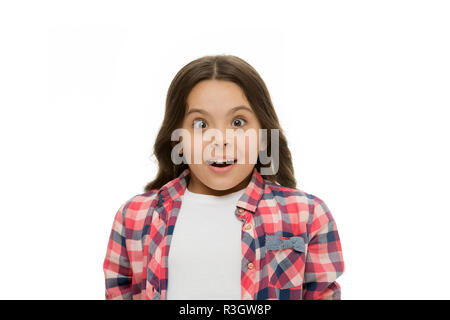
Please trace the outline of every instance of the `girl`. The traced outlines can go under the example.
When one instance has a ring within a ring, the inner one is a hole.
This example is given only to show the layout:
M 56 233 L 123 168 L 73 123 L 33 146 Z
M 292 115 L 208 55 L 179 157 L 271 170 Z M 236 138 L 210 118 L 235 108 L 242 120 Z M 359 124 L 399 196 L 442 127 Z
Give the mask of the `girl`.
M 230 300 L 249 299 L 341 299 L 341 289 L 336 280 L 344 271 L 343 255 L 336 224 L 326 204 L 318 197 L 296 188 L 296 183 L 290 151 L 264 82 L 254 68 L 240 58 L 229 55 L 204 56 L 191 62 L 177 73 L 168 90 L 165 115 L 154 146 L 154 154 L 158 160 L 159 170 L 154 180 L 147 184 L 143 193 L 134 196 L 121 205 L 115 216 L 103 265 L 106 287 L 106 299 L 224 299 Z M 215 135 L 209 139 L 205 138 L 211 131 Z

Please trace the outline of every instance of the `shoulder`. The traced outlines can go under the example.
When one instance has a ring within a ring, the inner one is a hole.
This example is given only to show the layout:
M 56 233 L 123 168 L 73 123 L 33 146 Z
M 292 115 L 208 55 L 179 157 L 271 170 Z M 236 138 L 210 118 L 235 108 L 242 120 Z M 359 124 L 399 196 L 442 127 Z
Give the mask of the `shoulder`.
M 302 203 L 309 205 L 312 204 L 318 204 L 323 203 L 323 200 L 313 194 L 307 192 L 302 189 L 296 188 L 292 188 L 280 185 L 274 182 L 265 179 L 265 193 L 266 197 L 272 197 L 279 198 L 276 200 L 282 201 Z
M 312 194 L 300 189 L 285 187 L 270 181 L 266 181 L 265 194 L 266 203 L 270 204 L 267 206 L 277 206 L 279 212 L 283 214 L 299 214 L 299 221 L 307 224 L 308 232 L 313 235 L 321 230 L 325 230 L 328 228 L 335 230 L 335 221 L 331 212 L 324 200 L 316 195 Z
M 136 194 L 126 200 L 122 204 L 119 210 L 122 214 L 124 219 L 131 219 L 135 220 L 147 215 L 148 212 L 151 212 L 150 207 L 155 207 L 157 199 L 158 189 L 155 189 L 150 191 L 142 193 Z
M 331 218 L 331 213 L 324 201 L 324 200 L 316 195 L 308 192 L 302 189 L 283 186 L 269 180 L 265 180 L 265 186 L 264 197 L 266 200 L 275 201 L 282 212 L 291 213 L 295 212 L 302 213 L 306 213 L 309 215 L 308 219 L 311 223 L 312 217 L 316 218 L 324 214 Z

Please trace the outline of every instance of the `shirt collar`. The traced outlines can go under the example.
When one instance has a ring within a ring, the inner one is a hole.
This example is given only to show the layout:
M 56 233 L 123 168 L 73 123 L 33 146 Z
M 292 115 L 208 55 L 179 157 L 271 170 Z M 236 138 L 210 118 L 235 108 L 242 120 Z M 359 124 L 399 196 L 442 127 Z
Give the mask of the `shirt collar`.
M 253 170 L 251 179 L 244 192 L 239 199 L 237 203 L 237 206 L 253 213 L 255 212 L 258 205 L 258 203 L 262 196 L 264 191 L 264 180 L 256 167 Z M 184 194 L 186 188 L 190 178 L 190 168 L 186 168 L 179 176 L 163 185 L 158 192 L 159 205 L 167 201 L 174 201 Z

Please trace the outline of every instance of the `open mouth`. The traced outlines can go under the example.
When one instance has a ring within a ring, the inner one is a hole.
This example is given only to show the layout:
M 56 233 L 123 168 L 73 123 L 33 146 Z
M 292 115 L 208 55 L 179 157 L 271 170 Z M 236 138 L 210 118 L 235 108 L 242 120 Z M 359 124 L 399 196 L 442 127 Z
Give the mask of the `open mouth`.
M 234 164 L 238 161 L 235 159 L 232 159 L 228 160 L 206 160 L 206 163 L 209 165 L 216 167 L 226 167 L 230 165 Z

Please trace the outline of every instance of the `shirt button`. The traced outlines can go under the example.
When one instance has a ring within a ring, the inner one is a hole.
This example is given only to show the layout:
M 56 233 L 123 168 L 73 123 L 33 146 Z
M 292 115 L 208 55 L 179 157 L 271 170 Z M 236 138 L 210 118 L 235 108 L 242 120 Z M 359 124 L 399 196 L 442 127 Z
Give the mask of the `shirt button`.
M 250 230 L 252 228 L 251 224 L 247 224 L 245 227 L 246 230 Z
M 249 264 L 248 262 L 248 269 L 253 269 L 254 268 L 254 264 L 250 262 Z

